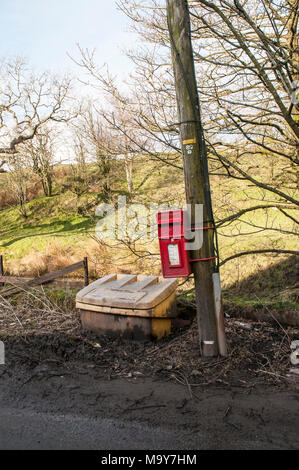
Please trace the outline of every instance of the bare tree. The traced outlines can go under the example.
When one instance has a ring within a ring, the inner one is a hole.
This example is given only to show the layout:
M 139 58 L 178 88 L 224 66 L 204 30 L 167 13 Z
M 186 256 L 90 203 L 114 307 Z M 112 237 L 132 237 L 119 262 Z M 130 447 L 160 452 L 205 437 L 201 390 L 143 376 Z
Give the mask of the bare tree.
M 6 160 L 4 160 L 0 162 L 0 173 L 4 173 L 5 172 L 5 168 L 4 167 L 6 163 Z
M 77 213 L 81 212 L 80 211 L 79 206 L 79 202 L 81 198 L 84 194 L 88 193 L 90 185 L 90 180 L 88 171 L 87 158 L 88 154 L 85 146 L 82 140 L 78 136 L 74 144 L 74 149 L 75 161 L 70 166 L 71 173 L 65 180 L 64 185 L 63 183 L 64 188 L 75 194 L 76 198 L 76 205 Z
M 195 0 L 190 3 L 193 45 L 206 139 L 208 144 L 210 174 L 242 182 L 244 188 L 256 188 L 247 192 L 246 216 L 253 214 L 252 218 L 245 221 L 243 211 L 231 204 L 231 198 L 223 195 L 228 202 L 221 207 L 218 200 L 219 226 L 224 236 L 240 236 L 263 230 L 297 235 L 298 221 L 294 212 L 298 206 L 298 180 L 299 124 L 298 93 L 299 63 L 298 32 L 299 0 L 278 0 L 269 2 L 265 0 L 219 0 L 215 1 Z M 169 68 L 169 42 L 164 1 L 150 0 L 143 2 L 119 0 L 118 5 L 133 22 L 133 27 L 143 39 L 146 46 L 130 54 L 136 66 L 142 88 L 145 82 L 152 102 L 152 118 L 148 124 L 159 121 L 157 135 L 166 142 L 176 143 L 176 126 L 181 124 L 171 124 L 158 113 L 161 96 L 167 97 L 167 110 L 175 107 L 171 72 Z M 287 229 L 281 224 L 277 224 L 273 207 L 285 216 L 285 226 L 292 224 L 292 229 Z M 264 222 L 261 227 L 254 219 L 258 211 L 264 211 Z M 240 219 L 242 223 L 237 231 L 230 231 L 232 223 Z M 169 145 L 168 151 L 176 150 Z M 243 231 L 245 223 L 248 230 Z M 272 250 L 277 253 L 277 246 Z
M 53 136 L 51 130 L 45 126 L 39 129 L 39 133 L 32 139 L 25 143 L 20 145 L 19 150 L 22 155 L 27 161 L 31 163 L 33 172 L 39 177 L 43 190 L 45 196 L 48 197 L 52 196 L 53 188 L 53 168 L 55 164 L 54 157 L 55 157 L 54 142 Z
M 248 172 L 241 169 L 234 160 L 249 160 L 248 157 L 273 156 L 288 165 L 294 185 L 295 167 L 299 162 L 297 157 L 299 133 L 298 119 L 299 113 L 297 93 L 299 72 L 298 25 L 299 0 L 279 0 L 272 2 L 261 0 L 232 1 L 224 0 L 212 1 L 198 0 L 190 3 L 191 8 L 194 52 L 198 65 L 198 81 L 205 119 L 205 129 L 210 142 L 210 149 L 219 159 L 225 175 L 231 169 L 231 175 L 250 179 L 257 185 L 295 204 L 299 202 L 287 191 L 276 191 L 275 185 L 263 185 Z M 143 75 L 147 74 L 153 88 L 161 75 L 157 70 L 164 68 L 165 74 L 170 75 L 167 61 L 162 62 L 163 52 L 158 53 L 162 47 L 169 49 L 167 34 L 165 10 L 161 1 L 151 0 L 142 4 L 133 0 L 127 2 L 119 1 L 120 8 L 135 22 L 135 29 L 150 45 L 149 49 L 134 55 L 134 59 Z M 232 162 L 228 159 L 226 149 L 233 152 Z M 152 44 L 155 48 L 155 72 L 153 62 Z M 224 134 L 230 135 L 230 139 L 223 138 Z M 247 148 L 244 153 L 244 141 Z M 160 81 L 161 92 L 163 87 Z
M 133 60 L 138 63 L 135 75 L 132 75 L 130 82 L 126 84 L 126 91 L 121 90 L 121 87 L 117 86 L 116 81 L 110 74 L 97 64 L 93 51 L 79 49 L 81 56 L 80 61 L 76 63 L 86 69 L 92 79 L 90 83 L 96 90 L 100 90 L 106 98 L 106 105 L 96 111 L 107 123 L 117 137 L 119 154 L 142 155 L 149 160 L 157 160 L 161 163 L 181 169 L 178 141 L 178 131 L 173 124 L 176 119 L 175 99 L 173 83 L 169 81 L 172 77 L 170 64 L 168 64 L 169 72 L 165 78 L 164 73 L 156 64 L 152 56 L 144 58 L 131 56 Z
M 258 1 L 223 1 L 211 2 L 204 0 L 195 2 L 193 9 L 195 50 L 198 61 L 205 64 L 206 70 L 204 87 L 200 87 L 203 101 L 211 107 L 210 118 L 206 125 L 209 132 L 210 150 L 218 159 L 223 168 L 232 175 L 247 179 L 257 186 L 277 196 L 280 201 L 298 205 L 296 197 L 298 155 L 299 147 L 299 127 L 296 118 L 298 108 L 294 93 L 296 88 L 299 70 L 298 35 L 298 1 L 280 0 L 276 2 Z M 279 163 L 274 170 L 272 182 L 261 181 L 257 176 L 256 167 L 272 164 L 274 158 Z M 234 136 L 231 142 L 224 138 L 224 133 Z M 287 170 L 287 177 L 282 178 L 281 169 Z
M 8 61 L 3 61 L 0 67 L 0 157 L 17 154 L 19 145 L 33 139 L 39 129 L 47 123 L 52 121 L 57 122 L 66 122 L 77 113 L 73 102 L 71 111 L 70 102 L 71 80 L 68 76 L 61 78 L 54 76 L 47 72 L 42 73 L 38 75 L 33 73 L 27 66 L 24 60 L 19 59 Z
M 90 162 L 95 162 L 101 189 L 100 200 L 107 202 L 110 200 L 111 192 L 111 160 L 115 155 L 112 149 L 113 145 L 113 138 L 104 125 L 100 117 L 94 110 L 90 103 L 81 115 L 79 120 L 74 124 L 80 136 L 80 138 L 84 143 Z
M 17 154 L 12 156 L 9 160 L 9 169 L 6 174 L 7 190 L 12 194 L 15 201 L 18 205 L 20 214 L 26 219 L 28 216 L 27 208 L 28 196 L 28 192 L 30 185 L 32 181 L 32 170 L 30 164 L 22 155 Z

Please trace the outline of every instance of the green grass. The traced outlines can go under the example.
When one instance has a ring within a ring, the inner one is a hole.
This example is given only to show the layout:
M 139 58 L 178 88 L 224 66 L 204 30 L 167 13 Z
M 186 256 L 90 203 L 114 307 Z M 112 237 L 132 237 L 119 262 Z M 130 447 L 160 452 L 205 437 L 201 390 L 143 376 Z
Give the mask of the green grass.
M 2 253 L 7 253 L 11 256 L 18 258 L 28 254 L 32 248 L 42 250 L 49 241 L 49 239 L 60 238 L 65 243 L 71 243 L 78 237 L 83 237 L 94 228 L 94 220 L 89 216 L 82 216 L 77 214 L 72 204 L 69 206 L 73 199 L 68 195 L 61 195 L 48 198 L 44 197 L 40 197 L 28 203 L 27 207 L 28 215 L 26 219 L 21 215 L 17 207 L 12 208 L 0 211 L 0 216 L 1 238 L 0 245 Z
M 232 304 L 241 308 L 262 309 L 269 308 L 274 309 L 281 310 L 299 309 L 299 303 L 289 300 L 285 300 L 264 296 L 260 298 L 255 298 L 255 295 L 251 296 L 250 294 L 240 295 L 239 296 L 231 294 L 229 290 L 224 293 L 224 303 L 228 304 L 228 303 Z
M 236 292 L 232 289 L 228 288 L 223 291 L 223 303 L 225 311 L 235 310 L 266 311 L 277 311 L 275 310 L 284 311 L 299 311 L 299 304 L 297 301 L 289 299 L 285 300 L 280 298 L 279 293 L 274 297 L 269 291 L 265 291 L 262 295 L 257 296 L 245 288 Z M 181 298 L 183 303 L 195 305 L 195 296 L 193 292 L 189 292 L 185 294 L 183 292 Z
M 91 202 L 91 208 L 86 215 L 78 215 L 77 210 L 77 203 L 75 195 L 68 191 L 52 197 L 46 197 L 40 196 L 27 203 L 27 219 L 22 216 L 17 205 L 8 209 L 0 210 L 0 252 L 10 258 L 18 259 L 28 254 L 33 250 L 43 251 L 51 240 L 58 240 L 62 246 L 71 245 L 85 239 L 94 234 L 97 219 L 94 215 L 98 193 L 94 192 L 82 196 L 79 201 L 79 208 Z M 158 203 L 165 198 L 165 194 L 177 179 L 176 174 L 163 170 L 157 180 L 156 175 L 150 175 L 145 184 L 132 197 L 130 202 L 137 203 L 145 202 L 152 203 Z M 119 162 L 116 166 L 111 189 L 112 203 L 116 203 L 118 196 L 127 194 L 126 180 L 122 166 Z M 143 162 L 134 169 L 134 183 L 137 188 L 148 174 L 149 166 L 144 168 Z M 177 196 L 177 191 L 172 197 L 166 196 L 168 201 L 173 202 Z M 180 182 L 180 190 L 183 195 L 182 180 Z M 57 181 L 56 186 L 61 188 L 61 182 Z M 0 187 L 4 185 L 3 174 Z M 91 167 L 89 171 L 93 172 L 95 168 Z

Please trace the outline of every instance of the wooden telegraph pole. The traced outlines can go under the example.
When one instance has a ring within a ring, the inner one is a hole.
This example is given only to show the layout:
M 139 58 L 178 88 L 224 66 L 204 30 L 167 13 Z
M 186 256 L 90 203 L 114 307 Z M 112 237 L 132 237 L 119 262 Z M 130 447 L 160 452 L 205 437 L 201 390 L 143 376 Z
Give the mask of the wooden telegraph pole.
M 167 0 L 167 14 L 173 64 L 180 131 L 185 180 L 186 201 L 193 207 L 197 204 L 203 204 L 203 221 L 205 227 L 214 227 L 214 222 L 211 201 L 208 168 L 204 138 L 201 121 L 200 108 L 196 80 L 191 39 L 190 19 L 187 0 Z M 215 230 L 206 228 L 203 232 L 203 244 L 201 250 L 191 251 L 192 259 L 202 259 L 191 263 L 194 275 L 201 353 L 203 357 L 213 357 L 219 354 L 226 355 L 226 346 L 224 332 L 220 282 L 219 274 L 216 270 L 214 240 Z M 194 213 L 190 222 L 194 224 Z

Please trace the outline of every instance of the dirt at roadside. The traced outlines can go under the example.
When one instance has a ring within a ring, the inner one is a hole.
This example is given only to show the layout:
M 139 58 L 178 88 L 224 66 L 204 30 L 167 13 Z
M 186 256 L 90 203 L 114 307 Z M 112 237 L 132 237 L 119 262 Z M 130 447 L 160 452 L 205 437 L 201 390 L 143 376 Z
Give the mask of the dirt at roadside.
M 16 309 L 0 313 L 0 333 L 6 349 L 6 365 L 0 367 L 0 397 L 2 402 L 14 407 L 30 409 L 48 413 L 56 412 L 133 421 L 147 424 L 187 430 L 190 436 L 190 443 L 182 443 L 182 448 L 189 448 L 230 449 L 247 448 L 272 449 L 294 449 L 299 447 L 298 431 L 299 413 L 298 389 L 285 378 L 290 368 L 290 342 L 299 337 L 299 330 L 291 327 L 284 327 L 276 323 L 250 322 L 235 318 L 225 319 L 229 351 L 229 357 L 203 361 L 200 357 L 197 326 L 195 321 L 192 326 L 174 330 L 170 337 L 158 342 L 133 342 L 96 336 L 82 331 L 77 313 L 73 311 L 65 312 L 39 307 L 28 309 L 25 303 Z
M 66 365 L 73 363 L 90 363 L 100 368 L 108 379 L 129 378 L 134 376 L 158 378 L 175 381 L 188 387 L 192 394 L 192 386 L 206 386 L 212 384 L 237 385 L 250 388 L 256 385 L 274 385 L 278 387 L 288 387 L 286 376 L 290 368 L 290 345 L 293 340 L 299 338 L 299 328 L 285 327 L 277 323 L 251 322 L 236 318 L 225 319 L 225 325 L 229 354 L 227 358 L 219 358 L 208 361 L 201 359 L 199 346 L 197 325 L 195 319 L 190 327 L 178 328 L 167 338 L 160 341 L 132 342 L 120 338 L 98 337 L 90 333 L 82 331 L 79 317 L 76 311 L 65 312 L 36 309 L 21 311 L 0 315 L 1 337 L 6 346 L 8 368 L 17 368 L 22 365 L 34 369 L 45 361 L 50 361 Z

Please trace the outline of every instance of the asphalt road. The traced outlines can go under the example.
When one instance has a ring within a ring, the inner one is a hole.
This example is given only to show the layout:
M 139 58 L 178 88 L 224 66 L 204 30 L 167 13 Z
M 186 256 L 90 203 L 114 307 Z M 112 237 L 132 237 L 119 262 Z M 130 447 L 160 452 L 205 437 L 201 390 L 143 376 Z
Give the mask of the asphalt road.
M 189 442 L 191 447 L 206 444 L 206 438 L 202 436 L 194 436 L 190 441 L 190 434 L 175 429 L 151 427 L 144 424 L 128 422 L 112 419 L 94 419 L 69 415 L 48 413 L 38 413 L 31 410 L 8 409 L 0 409 L 0 450 L 71 450 L 75 449 L 88 450 L 99 450 L 156 449 L 180 449 L 183 442 Z
M 0 450 L 129 450 L 175 450 L 182 449 L 191 450 L 240 449 L 244 450 L 265 449 L 273 447 L 259 438 L 248 441 L 244 440 L 233 442 L 228 434 L 216 439 L 214 434 L 188 430 L 184 432 L 174 424 L 173 428 L 167 427 L 152 427 L 142 423 L 113 419 L 91 418 L 84 416 L 76 416 L 68 414 L 48 413 L 36 412 L 32 410 L 25 410 L 5 408 L 0 410 Z
M 295 390 L 264 387 L 214 386 L 203 388 L 197 386 L 191 398 L 188 388 L 172 381 L 163 381 L 145 377 L 108 379 L 100 376 L 98 368 L 89 368 L 79 364 L 66 368 L 64 364 L 58 366 L 51 363 L 39 366 L 32 370 L 22 367 L 7 369 L 0 376 L 0 450 L 129 450 L 216 450 L 299 449 L 298 427 L 299 407 L 298 394 Z

